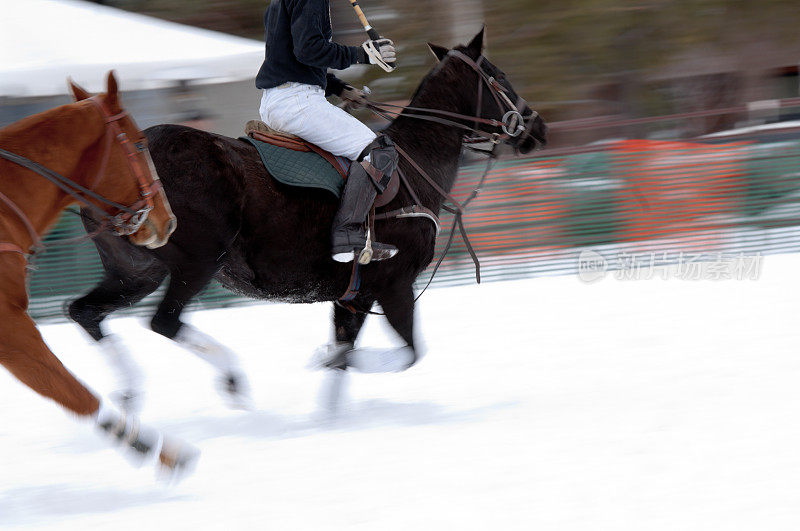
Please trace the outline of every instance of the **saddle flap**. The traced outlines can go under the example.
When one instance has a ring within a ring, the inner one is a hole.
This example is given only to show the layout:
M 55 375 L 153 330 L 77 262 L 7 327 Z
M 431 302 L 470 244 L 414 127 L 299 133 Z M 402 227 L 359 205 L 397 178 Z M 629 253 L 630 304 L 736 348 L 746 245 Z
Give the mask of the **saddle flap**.
M 393 200 L 398 193 L 400 180 L 398 171 L 396 169 L 392 175 L 388 184 L 383 192 L 377 196 L 374 203 L 374 207 L 377 208 L 384 206 Z

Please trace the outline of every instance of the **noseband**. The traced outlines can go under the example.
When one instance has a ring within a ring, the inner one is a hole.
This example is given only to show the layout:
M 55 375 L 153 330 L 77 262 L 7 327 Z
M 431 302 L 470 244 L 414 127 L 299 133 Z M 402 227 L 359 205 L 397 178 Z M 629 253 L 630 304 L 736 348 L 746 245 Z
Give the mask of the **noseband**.
M 517 96 L 516 104 L 511 101 L 508 90 L 504 87 L 493 77 L 488 75 L 480 66 L 486 58 L 482 55 L 475 61 L 465 54 L 457 50 L 449 50 L 448 56 L 458 58 L 477 72 L 478 78 L 476 116 L 481 117 L 483 108 L 483 84 L 487 86 L 499 109 L 507 109 L 499 123 L 503 134 L 495 136 L 491 140 L 495 144 L 517 138 L 524 133 L 530 133 L 538 113 L 534 110 L 528 118 L 528 125 L 523 114 L 528 104 L 524 98 Z M 486 123 L 486 119 L 475 120 L 475 130 L 477 131 L 480 123 Z M 489 124 L 498 127 L 497 120 L 488 120 Z
M 142 142 L 132 142 L 121 128 L 118 122 L 129 114 L 125 111 L 112 115 L 99 99 L 98 95 L 88 99 L 102 113 L 105 126 L 105 141 L 101 163 L 96 175 L 91 181 L 91 187 L 87 188 L 63 176 L 36 162 L 0 148 L 0 157 L 34 172 L 48 180 L 92 212 L 101 222 L 101 230 L 110 227 L 119 235 L 131 235 L 141 228 L 154 206 L 153 196 L 163 187 L 156 173 L 146 145 Z M 137 177 L 140 199 L 131 205 L 125 206 L 94 192 L 104 175 L 110 155 L 112 139 L 116 141 L 125 152 L 129 170 Z M 31 253 L 43 248 L 40 237 L 29 218 L 25 214 L 10 198 L 0 192 L 0 200 L 8 206 L 23 222 L 33 242 Z M 0 247 L 0 251 L 13 251 L 25 254 L 19 246 L 5 242 Z M 112 216 L 94 204 L 91 200 L 120 211 Z M 142 155 L 146 161 L 146 168 L 141 159 Z

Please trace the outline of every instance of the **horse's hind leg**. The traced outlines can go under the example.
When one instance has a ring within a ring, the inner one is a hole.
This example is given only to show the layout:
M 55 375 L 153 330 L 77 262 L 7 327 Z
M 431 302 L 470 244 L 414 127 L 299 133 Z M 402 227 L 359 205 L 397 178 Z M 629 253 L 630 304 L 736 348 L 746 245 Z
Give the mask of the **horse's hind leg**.
M 116 376 L 117 390 L 113 395 L 114 400 L 124 409 L 128 411 L 138 410 L 141 401 L 143 374 L 122 341 L 114 335 L 104 335 L 101 325 L 103 320 L 110 314 L 118 310 L 135 304 L 157 289 L 167 274 L 166 267 L 156 262 L 136 273 L 112 270 L 104 260 L 107 269 L 105 278 L 88 294 L 72 302 L 68 307 L 69 316 L 85 330 L 98 343 Z
M 141 427 L 137 419 L 119 414 L 107 407 L 101 407 L 101 401 L 71 374 L 45 344 L 33 321 L 26 312 L 28 300 L 25 284 L 25 262 L 21 255 L 9 253 L 0 254 L 0 363 L 20 381 L 39 394 L 54 401 L 79 416 L 93 418 L 99 428 L 112 437 L 144 456 L 159 454 L 161 463 L 172 469 L 189 465 L 196 455 L 194 451 L 178 445 L 163 442 L 163 438 L 156 431 Z
M 198 263 L 184 263 L 172 270 L 168 288 L 151 322 L 152 330 L 172 340 L 210 364 L 218 371 L 220 391 L 232 407 L 245 408 L 250 407 L 249 386 L 246 377 L 240 369 L 237 355 L 231 350 L 211 337 L 192 326 L 181 321 L 180 316 L 186 304 L 204 288 L 208 285 L 218 268 L 217 264 L 205 265 Z

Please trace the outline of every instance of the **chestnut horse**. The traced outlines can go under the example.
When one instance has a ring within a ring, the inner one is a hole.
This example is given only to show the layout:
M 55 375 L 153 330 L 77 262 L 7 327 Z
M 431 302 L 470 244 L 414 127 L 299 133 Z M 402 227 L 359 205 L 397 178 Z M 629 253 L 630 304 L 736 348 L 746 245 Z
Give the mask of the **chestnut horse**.
M 76 415 L 91 418 L 107 434 L 118 439 L 143 456 L 159 456 L 159 462 L 171 469 L 188 465 L 197 453 L 182 445 L 165 441 L 155 430 L 142 428 L 136 419 L 118 412 L 75 378 L 48 348 L 27 312 L 28 298 L 26 287 L 26 252 L 39 246 L 41 237 L 57 219 L 64 208 L 78 201 L 104 218 L 108 226 L 134 244 L 154 248 L 164 245 L 176 227 L 176 221 L 151 161 L 145 137 L 121 106 L 115 76 L 109 72 L 106 93 L 93 97 L 70 81 L 76 102 L 25 118 L 0 130 L 0 363 L 20 381 L 41 395 L 51 399 Z

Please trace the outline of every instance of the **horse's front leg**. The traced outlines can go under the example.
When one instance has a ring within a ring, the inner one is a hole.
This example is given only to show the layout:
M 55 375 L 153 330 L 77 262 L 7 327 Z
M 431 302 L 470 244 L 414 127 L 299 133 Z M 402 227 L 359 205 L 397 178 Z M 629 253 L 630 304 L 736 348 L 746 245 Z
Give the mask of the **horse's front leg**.
M 0 363 L 20 381 L 41 395 L 53 400 L 72 412 L 80 416 L 91 416 L 97 412 L 100 404 L 99 399 L 73 376 L 47 347 L 34 323 L 27 313 L 28 298 L 25 286 L 25 259 L 21 254 L 5 252 L 0 254 Z
M 415 299 L 413 288 L 413 281 L 404 281 L 400 280 L 390 285 L 377 297 L 377 301 L 381 306 L 389 323 L 407 345 L 395 351 L 394 361 L 399 370 L 408 369 L 418 361 L 419 355 L 415 346 L 414 335 L 414 321 Z
M 351 367 L 350 357 L 354 349 L 355 342 L 364 324 L 367 314 L 363 312 L 353 312 L 334 303 L 333 310 L 334 342 L 318 348 L 313 357 L 309 367 L 327 369 L 329 374 L 323 380 L 318 399 L 320 406 L 330 414 L 335 414 L 342 403 L 346 387 L 346 370 Z M 358 307 L 367 310 L 371 308 L 374 301 L 363 297 L 358 297 L 354 302 Z
M 352 368 L 360 372 L 371 373 L 396 372 L 406 370 L 416 362 L 418 357 L 413 338 L 414 314 L 414 298 L 412 284 L 408 283 L 394 283 L 378 295 L 377 301 L 383 309 L 389 323 L 397 332 L 406 345 L 399 348 L 356 348 L 354 344 L 357 335 L 363 325 L 365 314 L 360 312 L 354 314 L 347 310 L 339 307 L 335 308 L 334 319 L 336 343 L 329 348 L 328 361 L 324 366 L 335 369 L 343 369 Z M 371 305 L 359 305 L 360 308 L 369 309 Z
M 25 284 L 25 259 L 19 254 L 0 253 L 0 363 L 21 382 L 39 394 L 54 401 L 79 416 L 93 420 L 99 429 L 114 440 L 133 450 L 142 457 L 158 456 L 161 463 L 171 470 L 187 467 L 194 461 L 197 452 L 185 445 L 166 440 L 156 431 L 142 426 L 136 418 L 119 413 L 107 405 L 101 404 L 101 400 L 71 374 L 45 344 L 33 321 L 26 312 L 28 300 Z
M 333 312 L 334 342 L 317 349 L 310 365 L 313 368 L 324 368 L 336 370 L 346 370 L 348 366 L 346 357 L 348 353 L 353 350 L 357 337 L 365 321 L 367 314 L 363 312 L 353 312 L 334 303 Z M 367 309 L 371 308 L 373 301 L 358 300 L 357 304 L 361 307 Z

